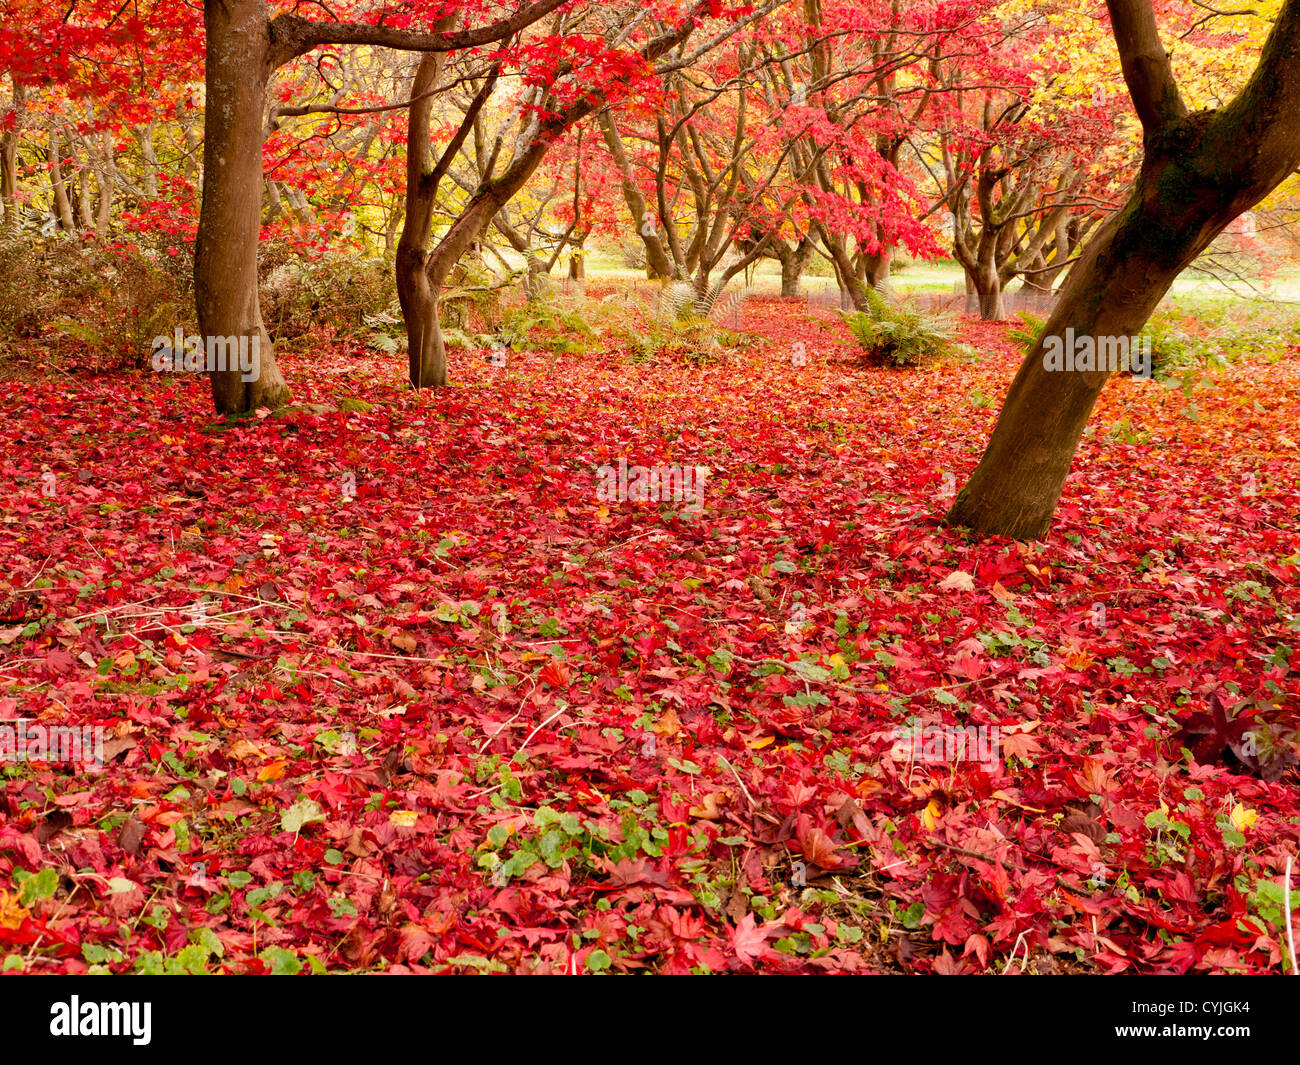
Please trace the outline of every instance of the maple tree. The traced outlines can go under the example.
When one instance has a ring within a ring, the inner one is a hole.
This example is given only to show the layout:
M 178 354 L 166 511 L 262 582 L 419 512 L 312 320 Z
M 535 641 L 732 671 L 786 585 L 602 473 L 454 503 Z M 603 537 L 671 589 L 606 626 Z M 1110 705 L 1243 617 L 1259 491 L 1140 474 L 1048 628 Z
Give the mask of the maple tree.
M 614 87 L 600 88 L 600 73 L 619 78 L 615 86 L 655 77 L 687 61 L 680 56 L 655 63 L 689 41 L 697 19 L 716 5 L 694 4 L 677 25 L 651 36 L 642 47 L 626 54 L 620 44 L 635 37 L 641 18 L 641 8 L 604 13 L 604 37 L 610 51 L 552 64 L 519 108 L 519 130 L 512 153 L 501 160 L 499 171 L 490 167 L 458 215 L 430 252 L 424 249 L 431 236 L 433 204 L 453 151 L 469 135 L 481 107 L 497 82 L 490 74 L 470 106 L 453 141 L 435 165 L 428 153 L 428 98 L 413 102 L 408 147 L 407 218 L 397 257 L 397 278 L 408 335 L 410 381 L 415 388 L 447 384 L 445 347 L 438 312 L 438 298 L 452 268 L 492 222 L 502 207 L 526 185 L 561 134 L 605 104 Z M 416 77 L 417 96 L 428 91 L 438 74 L 436 58 L 423 65 L 424 78 Z M 695 47 L 698 54 L 709 50 L 734 32 L 735 26 L 718 30 L 711 39 Z M 746 14 L 743 21 L 752 21 L 778 4 L 772 0 L 766 5 Z
M 1105 370 L 1055 375 L 1044 366 L 1044 339 L 1062 335 L 1124 337 L 1137 335 L 1176 277 L 1233 221 L 1279 187 L 1300 164 L 1300 125 L 1293 120 L 1300 102 L 1300 73 L 1293 62 L 1300 51 L 1300 3 L 1283 3 L 1251 79 L 1231 101 L 1214 110 L 1191 112 L 1183 101 L 1149 0 L 1107 0 L 1126 83 L 1145 134 L 1141 166 L 1124 205 L 1093 234 L 1064 283 L 1061 298 L 1011 388 L 985 454 L 951 509 L 950 519 L 983 532 L 1022 538 L 1040 537 L 1049 526 L 1084 427 L 1109 373 Z

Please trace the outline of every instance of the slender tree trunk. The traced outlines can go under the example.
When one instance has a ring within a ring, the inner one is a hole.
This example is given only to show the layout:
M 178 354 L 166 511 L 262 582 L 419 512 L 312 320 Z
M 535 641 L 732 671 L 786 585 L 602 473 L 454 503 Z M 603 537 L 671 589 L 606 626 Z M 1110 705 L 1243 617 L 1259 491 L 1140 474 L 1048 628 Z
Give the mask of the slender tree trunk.
M 0 140 L 0 215 L 8 226 L 16 228 L 19 223 L 16 201 L 17 188 L 16 177 L 17 153 L 17 137 L 7 132 Z
M 433 212 L 439 176 L 434 169 L 430 147 L 430 119 L 433 99 L 426 95 L 437 81 L 444 64 L 443 56 L 427 55 L 420 60 L 412 86 L 408 130 L 406 204 L 403 226 L 397 246 L 395 262 L 395 278 L 408 340 L 408 377 L 413 388 L 445 387 L 447 383 L 446 358 L 436 299 L 427 271 L 427 245 L 432 229 Z
M 66 183 L 63 176 L 60 153 L 59 135 L 56 127 L 51 123 L 48 132 L 49 146 L 50 177 L 55 209 L 61 226 L 66 232 L 75 234 L 77 232 Z
M 833 233 L 819 221 L 814 222 L 835 267 L 841 294 L 841 306 L 847 309 L 846 304 L 859 311 L 866 311 L 870 306 L 865 287 L 859 279 L 842 237 Z
M 146 197 L 155 201 L 159 195 L 158 178 L 158 162 L 153 140 L 153 133 L 157 123 L 151 121 L 148 125 L 136 128 L 134 132 L 141 151 L 143 175 L 143 189 Z
M 267 85 L 271 69 L 268 58 L 269 36 L 265 0 L 205 0 L 207 114 L 205 120 L 203 188 L 195 258 L 195 295 L 201 337 L 238 337 L 259 354 L 257 380 L 245 382 L 239 367 L 209 373 L 214 405 L 219 413 L 244 413 L 262 406 L 276 407 L 288 401 L 289 392 L 275 361 L 273 348 L 261 318 L 257 279 L 257 262 L 261 214 L 263 121 Z
M 605 111 L 598 120 L 611 156 L 621 176 L 621 187 L 625 202 L 633 218 L 639 237 L 645 247 L 647 258 L 646 268 L 648 280 L 669 280 L 677 277 L 678 273 L 666 251 L 645 199 L 632 176 L 631 166 L 621 136 L 611 114 Z
M 25 87 L 14 77 L 12 101 L 15 115 L 13 128 L 5 131 L 0 137 L 0 212 L 9 226 L 16 229 L 20 224 L 17 206 L 17 152 L 25 102 Z
M 92 159 L 99 196 L 99 202 L 96 220 L 96 230 L 101 235 L 107 234 L 111 220 L 111 212 L 117 184 L 117 171 L 114 155 L 114 142 L 111 135 L 101 134 L 98 158 Z
M 91 230 L 95 228 L 95 223 L 91 208 L 91 199 L 89 187 L 89 168 L 83 166 L 78 169 L 74 187 L 77 216 L 82 230 Z

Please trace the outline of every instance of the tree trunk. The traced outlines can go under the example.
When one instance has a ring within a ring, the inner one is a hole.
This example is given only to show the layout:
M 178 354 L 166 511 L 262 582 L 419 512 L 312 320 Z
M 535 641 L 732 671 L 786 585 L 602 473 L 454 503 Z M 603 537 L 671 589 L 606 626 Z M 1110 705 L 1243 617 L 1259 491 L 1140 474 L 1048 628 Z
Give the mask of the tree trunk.
M 73 188 L 77 216 L 82 230 L 86 232 L 95 228 L 95 224 L 91 208 L 91 199 L 89 187 L 89 168 L 83 165 L 77 171 L 77 175 Z
M 50 181 L 56 213 L 63 231 L 74 234 L 77 232 L 67 188 L 67 184 L 63 178 L 60 154 L 59 135 L 56 127 L 52 123 L 48 130 L 49 144 Z
M 158 162 L 153 140 L 153 133 L 157 123 L 151 122 L 146 126 L 138 127 L 133 131 L 140 147 L 143 173 L 142 179 L 144 195 L 149 199 L 155 200 L 159 197 L 158 174 Z
M 781 294 L 783 298 L 797 298 L 800 294 L 802 277 L 806 270 L 814 252 L 813 240 L 805 236 L 791 249 L 779 256 L 781 264 Z
M 24 85 L 15 77 L 13 81 L 13 96 L 14 125 L 0 136 L 0 213 L 9 227 L 18 228 L 20 222 L 17 207 L 17 153 L 20 131 L 22 127 L 25 93 Z
M 206 60 L 205 80 L 208 105 L 205 120 L 203 187 L 195 257 L 195 295 L 201 337 L 241 337 L 258 353 L 257 379 L 245 382 L 238 367 L 209 373 L 213 398 L 217 413 L 240 413 L 287 402 L 290 394 L 275 362 L 273 349 L 261 317 L 257 281 L 257 260 L 261 214 L 263 119 L 270 68 L 267 14 L 264 0 L 205 0 Z
M 1001 321 L 1007 317 L 1001 281 L 996 264 L 982 257 L 974 270 L 968 270 L 968 292 L 973 290 L 975 304 L 982 319 L 986 321 Z
M 99 197 L 99 202 L 96 220 L 96 230 L 101 235 L 107 235 L 111 219 L 111 212 L 116 187 L 117 171 L 114 156 L 114 142 L 111 136 L 105 134 L 100 137 L 100 150 L 97 158 L 92 159 Z
M 835 267 L 841 295 L 841 308 L 847 310 L 851 308 L 860 311 L 865 311 L 870 307 L 865 286 L 859 281 L 856 271 L 848 254 L 842 237 L 833 233 L 819 221 L 814 222 Z
M 667 253 L 654 221 L 650 216 L 645 198 L 633 179 L 630 162 L 620 134 L 611 114 L 606 110 L 598 120 L 607 146 L 620 175 L 621 187 L 625 202 L 632 216 L 640 238 L 645 247 L 647 258 L 647 278 L 651 280 L 667 280 L 676 278 L 678 273 Z
M 890 277 L 893 258 L 893 249 L 887 246 L 877 253 L 864 255 L 865 277 L 866 282 L 872 289 L 878 289 L 887 286 Z
M 1131 337 L 1137 335 L 1176 277 L 1234 219 L 1274 190 L 1300 163 L 1300 4 L 1300 0 L 1286 0 L 1253 77 L 1239 96 L 1219 111 L 1189 114 L 1181 101 L 1148 0 L 1108 0 L 1126 79 L 1145 132 L 1143 163 L 1125 206 L 1097 231 L 1065 282 L 1061 300 L 1013 382 L 986 452 L 949 513 L 950 522 L 971 526 L 976 532 L 1032 540 L 1047 532 L 1085 424 L 1110 373 L 1105 370 L 1051 372 L 1043 365 L 1047 338 L 1062 338 L 1071 327 L 1076 337 Z
M 446 354 L 438 313 L 437 300 L 427 272 L 427 243 L 432 230 L 433 211 L 440 174 L 434 167 L 430 146 L 430 119 L 433 99 L 428 94 L 440 75 L 445 60 L 439 55 L 426 55 L 420 60 L 412 85 L 408 128 L 406 201 L 403 227 L 398 241 L 395 262 L 395 278 L 408 341 L 408 377 L 413 389 L 445 387 L 447 383 Z

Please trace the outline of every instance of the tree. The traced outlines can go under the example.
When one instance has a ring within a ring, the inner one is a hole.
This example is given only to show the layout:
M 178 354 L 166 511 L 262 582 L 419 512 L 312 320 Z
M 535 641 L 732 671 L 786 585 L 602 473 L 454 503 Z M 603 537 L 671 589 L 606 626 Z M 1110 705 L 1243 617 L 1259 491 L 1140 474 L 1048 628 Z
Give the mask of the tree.
M 238 368 L 210 372 L 214 406 L 219 413 L 238 413 L 285 402 L 289 394 L 262 320 L 257 287 L 257 258 L 263 179 L 262 147 L 268 83 L 273 71 L 323 45 L 367 45 L 436 55 L 493 44 L 516 34 L 564 4 L 567 0 L 534 0 L 495 22 L 450 32 L 422 32 L 382 23 L 387 10 L 370 11 L 376 22 L 316 22 L 290 13 L 270 17 L 266 0 L 205 0 L 205 75 L 206 95 L 203 192 L 195 255 L 196 304 L 200 335 L 244 338 L 250 345 L 257 342 L 260 355 L 257 380 L 245 381 Z
M 834 266 L 843 296 L 861 311 L 869 307 L 868 289 L 887 281 L 894 250 L 901 248 L 928 258 L 939 253 L 916 183 L 905 171 L 904 149 L 937 99 L 956 89 L 933 76 L 938 57 L 979 55 L 987 50 L 986 39 L 999 32 L 987 17 L 994 0 L 980 0 L 933 9 L 880 0 L 873 4 L 803 0 L 802 23 L 791 36 L 798 46 L 781 52 L 781 75 L 792 102 L 787 135 L 797 142 L 791 157 L 795 181 L 802 186 L 809 231 Z
M 657 208 L 652 213 L 634 177 L 623 134 L 610 113 L 602 116 L 601 125 L 612 159 L 623 176 L 622 190 L 637 232 L 646 249 L 650 277 L 691 282 L 695 313 L 707 315 L 729 282 L 761 257 L 775 240 L 800 194 L 780 180 L 791 144 L 774 135 L 781 108 L 755 91 L 764 66 L 773 62 L 762 58 L 751 38 L 711 56 L 712 64 L 669 79 L 664 96 L 638 126 L 627 123 L 632 136 L 649 148 L 643 167 Z
M 548 64 L 539 91 L 519 109 L 521 130 L 509 155 L 492 168 L 430 250 L 432 206 L 447 167 L 472 129 L 475 114 L 467 113 L 452 141 L 435 164 L 430 154 L 428 112 L 413 98 L 409 138 L 407 216 L 398 250 L 397 282 L 408 334 L 410 383 L 417 388 L 447 385 L 446 357 L 438 307 L 441 292 L 454 265 L 483 234 L 501 208 L 523 188 L 564 133 L 640 83 L 654 81 L 697 62 L 704 55 L 778 6 L 781 0 L 772 1 L 720 22 L 701 43 L 684 52 L 680 50 L 717 4 L 697 2 L 630 53 L 622 47 L 632 39 L 645 14 L 639 4 L 603 13 L 607 23 L 599 51 L 581 50 L 571 57 L 559 56 Z M 551 49 L 565 38 L 557 33 L 543 47 Z M 485 85 L 476 101 L 491 95 L 491 85 Z M 427 85 L 432 86 L 437 74 L 430 68 Z
M 1014 379 L 985 453 L 947 517 L 980 533 L 1030 539 L 1043 536 L 1049 527 L 1083 429 L 1110 372 L 1104 369 L 1052 373 L 1044 365 L 1045 341 L 1072 329 L 1076 337 L 1131 337 L 1140 331 L 1177 276 L 1234 220 L 1284 182 L 1300 161 L 1300 0 L 1285 0 L 1249 83 L 1228 103 L 1218 109 L 1189 112 L 1175 78 L 1150 0 L 1106 0 L 1125 81 L 1143 131 L 1143 159 L 1124 206 L 1097 230 L 1064 284 L 1061 299 Z

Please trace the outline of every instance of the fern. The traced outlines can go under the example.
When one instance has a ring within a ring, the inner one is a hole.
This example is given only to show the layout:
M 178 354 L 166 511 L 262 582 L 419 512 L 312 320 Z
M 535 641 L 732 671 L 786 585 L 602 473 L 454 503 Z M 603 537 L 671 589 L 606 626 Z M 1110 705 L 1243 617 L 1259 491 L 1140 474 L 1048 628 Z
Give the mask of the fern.
M 926 360 L 950 354 L 956 325 L 949 316 L 926 314 L 886 300 L 879 292 L 869 288 L 866 292 L 867 306 L 866 311 L 840 312 L 841 316 L 866 353 L 867 362 L 898 367 L 915 366 Z
M 1022 325 L 1009 330 L 1008 336 L 1027 351 L 1035 345 L 1042 334 L 1046 320 L 1027 312 L 1020 312 L 1018 316 L 1021 320 Z

